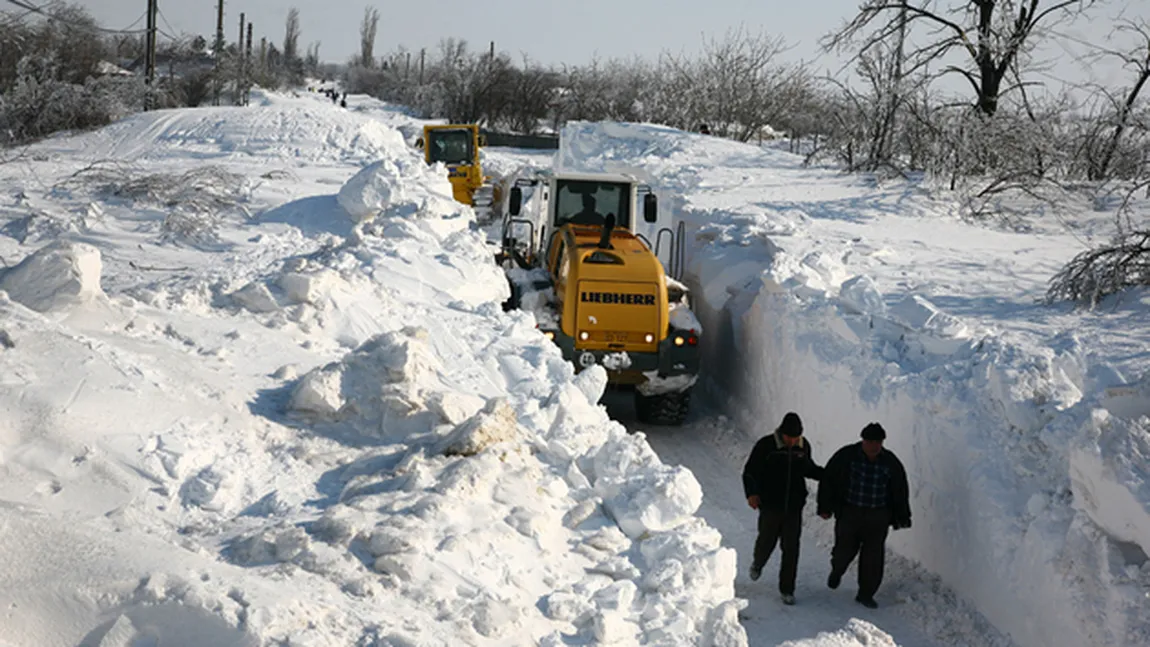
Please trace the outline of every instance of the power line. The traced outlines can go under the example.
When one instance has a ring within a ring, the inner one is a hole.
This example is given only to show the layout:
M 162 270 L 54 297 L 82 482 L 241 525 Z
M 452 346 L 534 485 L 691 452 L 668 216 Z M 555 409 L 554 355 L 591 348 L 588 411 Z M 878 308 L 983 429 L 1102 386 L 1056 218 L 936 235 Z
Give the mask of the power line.
M 131 30 L 129 29 L 110 29 L 95 25 L 80 23 L 63 19 L 44 10 L 43 6 L 38 6 L 19 0 L 5 0 L 10 4 L 14 5 L 32 13 L 36 13 L 52 20 L 73 26 L 91 29 L 104 33 L 119 34 L 139 34 L 144 33 L 148 30 L 144 29 Z M 134 24 L 139 23 L 139 18 Z
M 157 10 L 158 14 L 165 25 L 172 33 L 178 31 L 170 25 L 163 13 L 161 9 L 157 6 Z M 157 31 L 161 34 L 170 39 L 175 41 L 179 41 L 179 38 L 161 30 L 157 26 Z
M 135 21 L 126 27 L 118 31 L 128 32 L 126 31 L 130 30 L 142 20 L 144 20 L 147 14 L 145 12 L 140 15 Z

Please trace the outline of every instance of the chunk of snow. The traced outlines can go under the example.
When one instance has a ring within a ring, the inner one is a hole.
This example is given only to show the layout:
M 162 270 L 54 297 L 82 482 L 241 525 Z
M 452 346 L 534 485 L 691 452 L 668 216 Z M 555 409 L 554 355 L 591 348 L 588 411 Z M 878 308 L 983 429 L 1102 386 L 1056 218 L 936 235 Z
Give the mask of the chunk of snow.
M 262 313 L 273 312 L 279 309 L 279 305 L 266 285 L 261 282 L 252 282 L 232 294 L 231 298 L 240 306 L 254 313 Z
M 472 456 L 495 444 L 516 440 L 519 436 L 518 421 L 514 410 L 502 399 L 494 399 L 479 413 L 459 426 L 445 438 L 439 451 L 448 456 Z
M 968 327 L 960 320 L 942 311 L 921 295 L 910 294 L 889 309 L 889 315 L 914 330 L 922 331 L 941 338 L 955 338 L 968 336 Z
M 851 313 L 867 315 L 882 315 L 886 313 L 886 306 L 881 293 L 871 276 L 859 275 L 843 282 L 840 287 L 839 302 Z
M 0 273 L 0 290 L 6 291 L 11 299 L 33 310 L 44 312 L 60 307 L 91 300 L 104 295 L 100 285 L 102 268 L 101 255 L 97 248 L 88 244 L 63 241 L 57 241 L 39 249 L 23 259 L 20 263 Z
M 610 479 L 596 484 L 596 488 L 604 498 L 604 504 L 620 527 L 628 536 L 635 538 L 643 536 L 648 533 L 671 529 L 683 522 L 697 511 L 702 502 L 702 488 L 690 471 L 681 467 L 669 467 L 623 480 Z

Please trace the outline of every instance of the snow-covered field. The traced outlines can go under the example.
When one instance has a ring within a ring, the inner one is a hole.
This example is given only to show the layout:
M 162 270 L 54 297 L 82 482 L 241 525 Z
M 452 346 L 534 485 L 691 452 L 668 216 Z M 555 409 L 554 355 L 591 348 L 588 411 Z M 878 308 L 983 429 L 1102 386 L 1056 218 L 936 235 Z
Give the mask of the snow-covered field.
M 410 145 L 421 123 L 373 100 L 350 96 L 348 111 L 307 95 L 260 94 L 249 108 L 207 108 L 138 114 L 97 132 L 49 139 L 0 170 L 0 552 L 0 644 L 18 646 L 653 644 L 657 645 L 1008 645 L 1150 645 L 1150 435 L 1150 409 L 1148 295 L 1136 293 L 1094 315 L 1034 304 L 1046 278 L 1078 248 L 1074 233 L 1051 227 L 1026 236 L 969 225 L 915 190 L 801 167 L 791 155 L 651 126 L 574 124 L 564 132 L 563 166 L 643 172 L 690 229 L 687 272 L 707 334 L 708 384 L 724 412 L 700 407 L 684 429 L 630 433 L 598 405 L 606 376 L 596 369 L 576 376 L 526 314 L 501 312 L 507 287 L 471 211 L 454 203 L 442 169 L 427 169 Z M 809 520 L 797 607 L 784 608 L 744 575 L 754 521 L 738 489 L 737 471 L 755 438 L 791 409 L 799 411 L 822 460 L 872 419 L 883 421 L 911 476 L 915 526 L 892 536 L 892 567 L 874 613 L 823 587 L 829 523 Z M 497 173 L 548 162 L 538 154 L 489 150 L 487 165 Z

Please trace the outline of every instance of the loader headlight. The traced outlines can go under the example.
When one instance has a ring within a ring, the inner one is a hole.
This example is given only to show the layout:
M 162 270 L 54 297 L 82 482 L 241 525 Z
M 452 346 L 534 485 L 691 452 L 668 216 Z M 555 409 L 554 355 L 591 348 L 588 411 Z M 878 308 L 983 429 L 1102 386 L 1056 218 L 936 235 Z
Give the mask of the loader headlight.
M 674 338 L 673 342 L 675 346 L 681 346 L 685 343 L 685 339 L 681 336 L 677 335 Z
M 653 343 L 655 338 L 653 334 L 647 333 L 649 334 L 646 334 L 644 339 L 646 343 Z
M 581 331 L 579 334 L 579 339 L 582 341 L 587 341 L 589 338 L 589 333 L 585 331 Z
M 555 337 L 555 332 L 553 331 L 545 331 L 544 334 L 547 339 L 553 341 Z

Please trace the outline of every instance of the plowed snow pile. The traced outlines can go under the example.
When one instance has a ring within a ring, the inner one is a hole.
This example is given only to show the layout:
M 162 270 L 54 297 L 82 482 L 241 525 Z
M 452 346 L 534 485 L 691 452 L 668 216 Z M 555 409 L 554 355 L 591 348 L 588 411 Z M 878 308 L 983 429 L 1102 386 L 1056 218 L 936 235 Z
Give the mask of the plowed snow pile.
M 790 409 L 801 413 L 817 455 L 827 457 L 871 421 L 881 421 L 890 434 L 887 444 L 907 464 L 912 488 L 913 529 L 893 533 L 889 546 L 935 573 L 1021 646 L 1118 646 L 1150 644 L 1150 323 L 1150 294 L 1135 291 L 1093 313 L 1040 303 L 1048 278 L 1081 248 L 1075 231 L 1039 221 L 1029 233 L 1006 232 L 958 221 L 950 204 L 931 199 L 909 182 L 876 187 L 869 179 L 802 167 L 801 157 L 654 126 L 574 123 L 565 127 L 559 159 L 568 170 L 630 171 L 648 179 L 689 227 L 687 282 L 692 285 L 705 330 L 710 376 L 718 389 L 735 396 L 744 424 L 732 453 L 742 455 Z M 1083 220 L 1106 221 L 1112 214 L 1084 211 Z M 815 531 L 828 533 L 831 525 L 812 520 Z
M 443 168 L 428 168 L 381 115 L 341 110 L 317 98 L 263 95 L 254 107 L 164 111 L 136 115 L 99 132 L 41 143 L 23 161 L 1 167 L 0 254 L 8 266 L 0 275 L 0 641 L 14 645 L 324 645 L 747 644 L 733 591 L 735 556 L 696 515 L 702 492 L 690 471 L 661 464 L 641 435 L 630 435 L 595 405 L 606 383 L 601 369 L 576 376 L 528 315 L 501 311 L 508 288 L 468 209 L 453 202 Z M 208 208 L 168 197 L 183 174 L 209 164 L 250 187 Z M 113 155 L 122 161 L 94 179 L 89 166 Z

